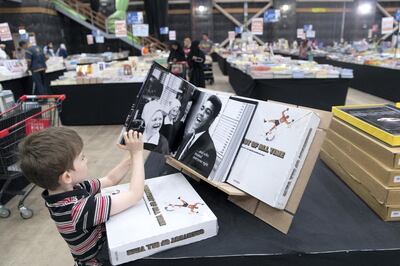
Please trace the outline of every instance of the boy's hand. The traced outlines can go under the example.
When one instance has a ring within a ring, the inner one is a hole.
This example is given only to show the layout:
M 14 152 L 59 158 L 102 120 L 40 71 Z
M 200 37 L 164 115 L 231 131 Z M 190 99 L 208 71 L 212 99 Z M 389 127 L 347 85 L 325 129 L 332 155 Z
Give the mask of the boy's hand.
M 124 137 L 125 145 L 118 144 L 118 146 L 122 149 L 127 150 L 130 152 L 131 156 L 138 153 L 143 152 L 143 137 L 142 133 L 136 131 L 130 130 L 129 131 L 124 133 Z

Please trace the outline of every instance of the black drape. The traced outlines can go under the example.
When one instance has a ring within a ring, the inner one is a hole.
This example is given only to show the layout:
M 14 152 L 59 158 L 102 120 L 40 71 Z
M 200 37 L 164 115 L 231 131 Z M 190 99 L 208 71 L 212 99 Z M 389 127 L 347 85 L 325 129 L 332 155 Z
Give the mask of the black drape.
M 146 14 L 147 22 L 149 25 L 149 34 L 154 36 L 157 38 L 161 41 L 167 40 L 167 35 L 160 35 L 160 27 L 167 27 L 168 25 L 168 1 L 162 0 L 145 0 L 144 2 L 144 6 Z

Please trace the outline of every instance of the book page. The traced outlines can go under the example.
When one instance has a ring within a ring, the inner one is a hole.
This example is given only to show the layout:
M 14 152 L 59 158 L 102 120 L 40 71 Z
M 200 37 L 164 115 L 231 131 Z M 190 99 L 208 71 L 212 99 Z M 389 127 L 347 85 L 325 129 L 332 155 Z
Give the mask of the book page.
M 153 64 L 147 76 L 136 101 L 128 115 L 119 139 L 121 144 L 123 141 L 122 134 L 128 130 L 135 130 L 143 133 L 144 143 L 145 149 L 165 154 L 169 154 L 177 149 L 177 139 L 181 138 L 183 134 L 185 119 L 192 105 L 192 100 L 196 87 L 184 80 L 172 74 L 167 70 L 157 64 Z
M 215 181 L 224 182 L 235 158 L 245 133 L 247 129 L 256 106 L 256 102 L 249 102 L 241 101 L 238 99 L 230 98 L 216 126 L 214 131 L 211 136 L 217 151 L 217 158 L 212 171 L 208 178 Z

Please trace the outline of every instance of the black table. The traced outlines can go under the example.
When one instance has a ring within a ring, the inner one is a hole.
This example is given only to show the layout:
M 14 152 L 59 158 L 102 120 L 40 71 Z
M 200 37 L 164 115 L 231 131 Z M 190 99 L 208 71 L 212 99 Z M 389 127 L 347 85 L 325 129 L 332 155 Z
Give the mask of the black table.
M 226 58 L 223 57 L 219 54 L 217 54 L 217 59 L 219 67 L 223 75 L 228 75 L 228 71 L 227 66 L 228 68 L 229 62 L 228 64 Z
M 227 195 L 203 182 L 198 183 L 189 178 L 192 185 L 218 218 L 219 231 L 218 236 L 182 247 L 172 249 L 125 265 L 254 265 L 393 265 L 397 265 L 400 257 L 400 223 L 384 222 L 359 198 L 321 161 L 318 159 L 288 235 L 284 235 L 227 200 Z M 165 166 L 163 156 L 152 152 L 145 166 L 147 178 L 175 172 L 171 167 Z
M 337 78 L 331 79 L 254 79 L 242 71 L 233 67 L 229 67 L 229 82 L 238 95 L 261 100 L 272 100 L 308 107 L 329 111 L 331 111 L 331 107 L 337 105 L 344 105 L 346 98 L 350 79 L 341 79 Z
M 354 77 L 349 84 L 350 87 L 391 101 L 396 102 L 400 101 L 400 70 L 393 69 L 375 66 L 363 65 L 351 63 L 337 61 L 328 59 L 325 59 L 319 62 L 321 62 L 339 67 L 353 69 L 353 73 Z
M 31 95 L 32 93 L 32 84 L 33 84 L 31 75 L 27 76 L 29 75 L 23 77 L 9 80 L 3 81 L 0 82 L 3 87 L 4 90 L 11 90 L 13 93 L 16 100 L 21 96 L 24 95 Z M 55 71 L 47 73 L 46 74 L 46 79 L 47 87 L 50 88 L 50 85 L 51 81 L 58 79 L 65 71 L 66 70 L 58 70 L 60 71 Z
M 66 94 L 67 98 L 62 105 L 62 111 L 60 115 L 61 120 L 64 125 L 102 125 L 123 124 L 132 105 L 135 101 L 138 93 L 143 83 L 105 83 L 103 84 L 91 84 L 69 85 L 60 85 L 51 87 L 52 91 L 57 94 Z

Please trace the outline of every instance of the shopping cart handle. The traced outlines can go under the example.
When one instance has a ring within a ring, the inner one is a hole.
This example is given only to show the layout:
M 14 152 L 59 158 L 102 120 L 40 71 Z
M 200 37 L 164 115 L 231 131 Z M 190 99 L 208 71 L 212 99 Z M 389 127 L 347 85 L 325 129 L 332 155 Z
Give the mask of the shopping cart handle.
M 48 99 L 56 99 L 60 101 L 64 101 L 66 99 L 66 95 L 64 94 L 60 94 L 62 95 L 24 95 L 19 98 L 19 101 L 22 102 L 23 102 L 29 99 L 30 100 Z
M 5 137 L 9 135 L 9 128 L 1 130 L 0 131 L 0 139 Z

